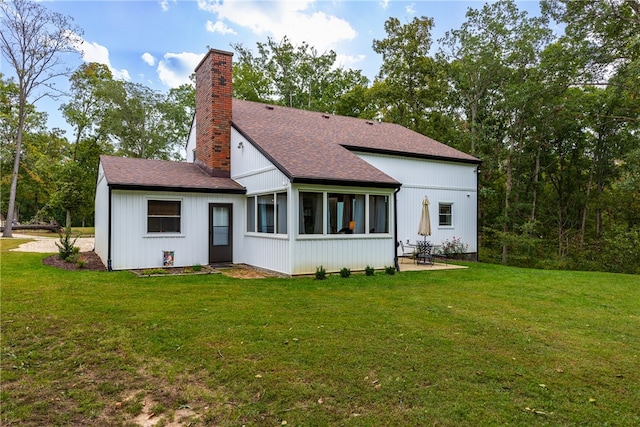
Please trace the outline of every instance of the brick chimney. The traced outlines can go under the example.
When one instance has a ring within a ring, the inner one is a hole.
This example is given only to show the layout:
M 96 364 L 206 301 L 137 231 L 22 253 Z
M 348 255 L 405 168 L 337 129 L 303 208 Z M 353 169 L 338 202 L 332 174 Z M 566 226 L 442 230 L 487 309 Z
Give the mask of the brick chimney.
M 195 162 L 212 176 L 223 177 L 230 177 L 230 154 L 232 107 L 232 59 L 233 53 L 211 49 L 196 68 L 196 139 Z

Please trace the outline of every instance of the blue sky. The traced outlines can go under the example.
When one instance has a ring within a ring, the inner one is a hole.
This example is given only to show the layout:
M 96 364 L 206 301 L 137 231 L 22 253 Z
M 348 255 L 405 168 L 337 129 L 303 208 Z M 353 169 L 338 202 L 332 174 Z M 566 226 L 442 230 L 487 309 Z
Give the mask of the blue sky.
M 74 69 L 84 61 L 104 63 L 109 66 L 116 78 L 143 84 L 156 90 L 165 91 L 186 82 L 208 47 L 232 51 L 231 43 L 240 43 L 249 48 L 255 48 L 257 42 L 266 42 L 269 36 L 280 41 L 285 34 L 295 45 L 305 41 L 322 52 L 333 49 L 338 55 L 340 66 L 362 70 L 371 81 L 378 71 L 382 59 L 371 48 L 373 40 L 385 38 L 384 23 L 389 17 L 396 17 L 402 22 L 410 22 L 415 16 L 433 17 L 436 25 L 432 35 L 434 43 L 448 30 L 459 28 L 464 21 L 468 7 L 480 9 L 486 1 L 464 0 L 422 0 L 406 1 L 384 0 L 272 0 L 264 1 L 242 0 L 136 0 L 123 1 L 87 0 L 79 1 L 41 0 L 51 10 L 73 17 L 75 24 L 82 29 L 82 57 L 68 58 L 68 65 Z M 57 110 L 59 103 L 42 100 L 36 104 L 37 109 L 49 113 L 49 126 L 66 127 Z M 532 14 L 538 14 L 538 1 L 519 1 L 518 6 Z M 6 76 L 12 73 L 1 63 L 0 70 Z

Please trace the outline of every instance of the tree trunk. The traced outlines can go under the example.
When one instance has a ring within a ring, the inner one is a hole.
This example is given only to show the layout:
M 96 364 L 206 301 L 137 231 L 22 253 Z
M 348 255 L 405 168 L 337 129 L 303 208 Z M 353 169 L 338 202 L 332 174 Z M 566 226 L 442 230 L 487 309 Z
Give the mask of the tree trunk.
M 588 214 L 588 207 L 590 196 L 590 192 L 593 181 L 593 178 L 595 166 L 595 159 L 591 166 L 589 176 L 589 180 L 588 185 L 586 191 L 586 196 L 582 216 L 580 235 L 579 242 L 581 250 L 584 245 L 585 236 L 586 232 L 586 226 Z
M 14 163 L 13 167 L 9 201 L 5 227 L 2 234 L 3 237 L 12 237 L 13 222 L 15 218 L 15 206 L 20 160 L 22 152 L 21 148 L 25 117 L 25 108 L 24 106 L 25 102 L 20 102 L 19 120 L 16 138 L 16 145 L 14 157 Z
M 65 228 L 68 233 L 71 229 L 71 211 L 72 210 L 68 209 L 66 211 L 66 219 Z
M 507 163 L 505 185 L 505 195 L 504 216 L 503 231 L 504 235 L 503 239 L 504 239 L 509 231 L 510 200 L 512 189 L 512 155 L 513 145 L 511 145 L 507 158 Z M 506 264 L 508 256 L 508 245 L 505 239 L 503 241 L 502 254 L 502 263 Z
M 531 224 L 534 224 L 536 220 L 537 191 L 538 182 L 539 182 L 540 167 L 540 163 L 541 147 L 537 151 L 536 155 L 534 172 L 533 183 L 532 205 L 530 219 Z

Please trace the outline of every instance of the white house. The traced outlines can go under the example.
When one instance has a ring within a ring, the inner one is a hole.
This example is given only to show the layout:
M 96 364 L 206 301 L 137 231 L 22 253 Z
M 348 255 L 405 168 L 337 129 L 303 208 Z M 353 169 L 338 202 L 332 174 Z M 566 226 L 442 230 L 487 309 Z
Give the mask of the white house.
M 398 125 L 232 99 L 231 73 L 232 53 L 211 49 L 196 69 L 196 116 L 187 147 L 187 162 L 174 162 L 101 156 L 96 195 L 95 250 L 110 270 L 161 267 L 167 255 L 175 266 L 223 263 L 243 263 L 291 275 L 313 273 L 319 265 L 335 272 L 345 267 L 360 271 L 367 266 L 381 268 L 397 264 L 397 241 L 416 241 L 422 200 L 427 195 L 431 202 L 432 234 L 428 239 L 436 244 L 455 236 L 467 244 L 470 255 L 477 253 L 477 173 L 480 160 Z

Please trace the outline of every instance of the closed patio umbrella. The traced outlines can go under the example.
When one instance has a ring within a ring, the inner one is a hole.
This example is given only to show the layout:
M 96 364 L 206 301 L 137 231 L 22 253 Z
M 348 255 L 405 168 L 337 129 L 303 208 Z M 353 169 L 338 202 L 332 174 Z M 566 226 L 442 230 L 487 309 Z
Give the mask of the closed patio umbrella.
M 422 205 L 418 233 L 418 235 L 424 236 L 426 241 L 426 236 L 431 236 L 431 224 L 429 210 L 429 200 L 427 196 L 425 196 Z

